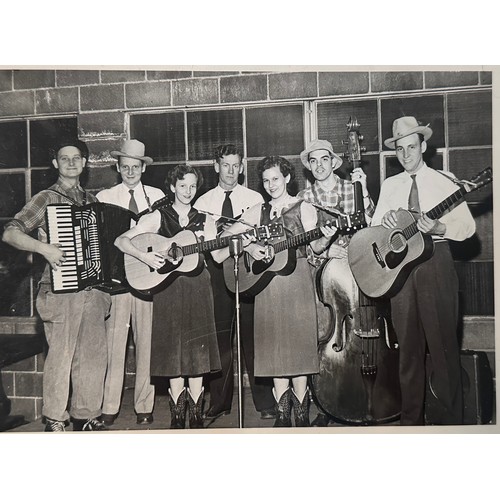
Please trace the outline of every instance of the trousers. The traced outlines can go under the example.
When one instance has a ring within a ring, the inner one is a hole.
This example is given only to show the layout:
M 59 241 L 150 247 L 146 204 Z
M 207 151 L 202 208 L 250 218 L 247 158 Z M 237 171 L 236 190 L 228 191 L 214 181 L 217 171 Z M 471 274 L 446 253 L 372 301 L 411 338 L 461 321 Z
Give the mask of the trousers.
M 101 410 L 107 355 L 105 319 L 109 313 L 111 302 L 110 295 L 95 289 L 81 291 L 76 293 L 53 294 L 48 284 L 42 284 L 36 299 L 37 310 L 44 324 L 44 329 L 48 347 L 48 351 L 44 366 L 43 383 L 43 415 L 48 418 L 61 421 L 67 420 L 70 416 L 77 419 L 88 419 L 97 417 L 101 414 Z M 67 410 L 71 385 L 72 390 L 69 414 Z
M 231 408 L 234 387 L 233 348 L 232 342 L 235 334 L 235 298 L 226 288 L 224 281 L 222 268 L 211 259 L 207 259 L 207 266 L 210 273 L 214 300 L 214 308 L 217 336 L 222 371 L 209 376 L 210 400 L 210 406 L 220 410 L 230 410 Z M 242 298 L 240 300 L 240 335 L 242 352 L 249 380 L 253 401 L 257 411 L 269 409 L 274 407 L 275 401 L 272 392 L 272 378 L 255 378 L 254 373 L 254 298 Z
M 106 322 L 106 330 L 108 351 L 107 368 L 104 389 L 103 413 L 110 414 L 115 414 L 119 412 L 123 388 L 128 335 L 130 327 L 132 327 L 135 350 L 135 361 L 136 367 L 134 397 L 134 406 L 136 413 L 151 413 L 153 409 L 155 392 L 150 380 L 151 336 L 153 303 L 139 298 L 129 293 L 125 293 L 112 296 L 112 305 L 110 315 Z
M 421 264 L 414 269 L 400 291 L 391 300 L 392 318 L 399 344 L 400 354 L 400 368 L 399 372 L 402 398 L 401 425 L 424 425 L 425 371 L 425 358 L 427 345 L 432 365 L 433 379 L 432 384 L 441 407 L 440 423 L 444 425 L 462 424 L 462 391 L 459 343 L 457 335 L 458 317 L 458 279 L 449 247 L 447 242 L 436 242 L 433 256 L 427 261 Z

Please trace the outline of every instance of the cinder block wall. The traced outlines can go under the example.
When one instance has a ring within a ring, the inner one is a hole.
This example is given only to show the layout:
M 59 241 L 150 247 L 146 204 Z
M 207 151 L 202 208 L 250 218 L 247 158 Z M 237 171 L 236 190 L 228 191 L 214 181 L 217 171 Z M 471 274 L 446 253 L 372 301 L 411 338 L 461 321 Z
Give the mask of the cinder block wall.
M 331 97 L 346 97 L 387 95 L 412 92 L 432 92 L 438 89 L 488 87 L 492 85 L 492 76 L 490 71 L 364 71 L 350 72 L 318 71 L 288 72 L 248 71 L 124 70 L 0 70 L 0 118 L 70 114 L 77 114 L 80 139 L 87 142 L 90 151 L 88 189 L 94 191 L 113 185 L 117 180 L 109 166 L 113 161 L 109 153 L 119 147 L 121 141 L 127 137 L 126 112 L 153 109 L 177 109 L 185 107 L 239 103 L 263 103 Z M 2 376 L 6 390 L 13 403 L 13 413 L 20 412 L 33 419 L 41 416 L 41 373 L 43 369 L 43 354 L 6 368 Z M 486 350 L 494 368 L 494 323 L 492 317 L 466 318 L 463 343 L 464 348 Z M 134 366 L 130 345 L 127 366 L 126 385 L 133 383 L 132 375 Z M 3 324 L 0 317 L 0 332 Z

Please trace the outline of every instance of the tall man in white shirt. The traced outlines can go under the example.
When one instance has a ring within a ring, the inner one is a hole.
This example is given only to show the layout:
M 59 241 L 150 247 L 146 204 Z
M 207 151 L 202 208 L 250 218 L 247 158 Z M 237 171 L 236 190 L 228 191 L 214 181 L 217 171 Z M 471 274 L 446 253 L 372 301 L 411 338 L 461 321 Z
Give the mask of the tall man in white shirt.
M 106 425 L 112 425 L 119 412 L 123 387 L 128 333 L 131 325 L 134 337 L 136 369 L 134 397 L 134 406 L 137 417 L 137 423 L 146 425 L 153 422 L 154 388 L 150 381 L 151 333 L 152 321 L 152 301 L 141 299 L 130 293 L 122 293 L 112 296 L 111 314 L 106 323 L 108 346 L 108 365 L 104 390 L 104 397 L 101 420 Z M 153 163 L 153 159 L 144 155 L 145 147 L 142 142 L 135 140 L 125 140 L 120 151 L 112 151 L 111 155 L 118 160 L 117 169 L 122 179 L 121 183 L 109 189 L 105 189 L 97 194 L 99 201 L 120 206 L 138 213 L 150 207 L 156 201 L 165 196 L 160 189 L 142 185 L 141 178 L 147 166 Z
M 452 180 L 452 173 L 432 170 L 424 163 L 423 154 L 427 148 L 427 141 L 432 135 L 431 129 L 418 123 L 414 117 L 407 116 L 395 120 L 393 124 L 393 136 L 384 142 L 387 147 L 396 150 L 397 157 L 404 169 L 402 173 L 386 179 L 382 185 L 379 199 L 372 221 L 372 225 L 382 225 L 389 229 L 397 226 L 396 210 L 401 207 L 417 214 L 419 231 L 431 235 L 435 245 L 433 256 L 413 270 L 402 288 L 391 300 L 392 318 L 400 346 L 400 381 L 402 397 L 401 425 L 424 425 L 425 371 L 425 356 L 427 344 L 432 366 L 432 384 L 441 407 L 440 424 L 461 424 L 463 419 L 460 353 L 457 335 L 458 317 L 458 280 L 447 240 L 463 241 L 475 233 L 475 223 L 465 201 L 436 221 L 431 219 L 425 214 L 459 188 Z
M 235 145 L 229 144 L 216 147 L 214 162 L 214 167 L 219 176 L 218 186 L 207 192 L 196 201 L 193 208 L 212 213 L 221 231 L 233 224 L 227 219 L 222 219 L 220 215 L 232 218 L 240 217 L 251 206 L 265 202 L 260 194 L 243 186 L 238 183 L 239 176 L 243 171 L 243 155 Z M 234 381 L 232 348 L 233 318 L 235 307 L 235 299 L 228 291 L 224 283 L 222 268 L 210 258 L 207 263 L 212 283 L 217 334 L 222 370 L 209 379 L 210 395 L 210 407 L 206 413 L 206 418 L 211 419 L 230 413 L 233 395 Z M 240 303 L 240 332 L 241 344 L 256 410 L 261 413 L 261 418 L 275 418 L 275 403 L 272 391 L 272 382 L 265 379 L 255 380 L 253 366 L 254 351 L 253 322 L 254 300 L 241 297 Z

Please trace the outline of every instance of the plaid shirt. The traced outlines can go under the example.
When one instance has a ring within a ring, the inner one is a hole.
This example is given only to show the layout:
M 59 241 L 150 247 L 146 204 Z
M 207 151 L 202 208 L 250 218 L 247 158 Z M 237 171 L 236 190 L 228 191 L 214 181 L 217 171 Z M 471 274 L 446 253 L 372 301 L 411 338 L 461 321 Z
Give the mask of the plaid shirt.
M 69 198 L 78 206 L 88 203 L 96 202 L 97 200 L 94 196 L 84 191 L 81 186 L 71 187 L 65 184 L 63 180 L 59 179 L 55 184 L 33 196 L 21 210 L 5 226 L 5 228 L 14 227 L 28 234 L 38 228 L 38 239 L 43 242 L 47 242 L 47 226 L 45 214 L 47 205 L 57 203 L 71 204 Z M 60 197 L 54 190 L 62 194 Z
M 353 183 L 349 180 L 345 180 L 333 174 L 338 179 L 332 190 L 326 191 L 320 187 L 317 181 L 310 187 L 303 190 L 298 193 L 297 198 L 305 200 L 311 203 L 314 203 L 323 207 L 336 209 L 344 214 L 353 214 L 355 211 L 355 195 Z M 326 251 L 322 254 L 318 256 L 308 250 L 308 260 L 312 265 L 317 266 L 321 264 L 326 258 Z M 365 210 L 365 215 L 371 219 L 375 210 L 375 206 L 370 196 L 369 199 L 369 205 Z M 344 235 L 338 235 L 335 242 L 345 247 L 350 239 Z M 318 221 L 320 225 L 326 222 L 329 217 L 325 212 L 318 210 Z
M 59 179 L 56 183 L 48 188 L 50 190 L 44 190 L 38 193 L 29 200 L 25 206 L 5 225 L 5 229 L 10 227 L 18 229 L 27 234 L 29 234 L 37 229 L 38 231 L 38 240 L 47 243 L 47 232 L 46 209 L 47 205 L 55 203 L 71 204 L 69 198 L 78 206 L 98 201 L 94 196 L 84 191 L 81 186 L 71 187 L 65 184 L 63 180 Z M 42 277 L 42 282 L 48 282 L 49 272 L 49 268 L 47 264 Z M 55 191 L 62 194 L 58 195 Z

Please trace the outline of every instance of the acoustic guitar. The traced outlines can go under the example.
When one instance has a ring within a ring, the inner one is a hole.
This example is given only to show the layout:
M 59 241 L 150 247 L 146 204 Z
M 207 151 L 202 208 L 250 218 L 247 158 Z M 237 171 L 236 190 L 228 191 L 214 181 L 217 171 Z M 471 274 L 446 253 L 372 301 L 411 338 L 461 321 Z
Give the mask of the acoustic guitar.
M 139 292 L 147 295 L 156 293 L 170 284 L 180 274 L 195 275 L 202 271 L 202 265 L 201 252 L 212 251 L 223 248 L 229 245 L 232 235 L 217 238 L 212 240 L 204 241 L 198 239 L 194 232 L 187 230 L 183 230 L 170 239 L 155 233 L 144 233 L 136 236 L 131 240 L 136 247 L 142 251 L 160 253 L 165 259 L 165 264 L 157 271 L 140 260 L 127 254 L 124 255 L 124 264 L 126 277 L 130 286 Z M 272 224 L 253 228 L 243 233 L 253 235 L 257 240 L 277 237 L 283 234 L 283 226 L 279 224 Z
M 414 267 L 430 258 L 433 254 L 434 244 L 431 236 L 420 232 L 417 228 L 417 221 L 415 216 L 410 212 L 401 208 L 396 211 L 397 227 L 393 229 L 387 229 L 381 225 L 365 228 L 354 235 L 348 248 L 348 261 L 355 279 L 360 289 L 367 295 L 371 297 L 392 296 L 400 290 Z M 430 218 L 434 220 L 439 218 L 463 201 L 466 194 L 476 190 L 492 182 L 492 168 L 487 168 L 469 181 L 460 181 L 461 187 L 427 213 Z
M 306 244 L 322 236 L 319 226 L 311 230 L 288 238 L 284 235 L 265 240 L 263 246 L 267 256 L 262 260 L 255 260 L 246 251 L 238 261 L 239 292 L 247 296 L 254 296 L 262 291 L 276 275 L 286 276 L 292 273 L 296 266 L 296 247 Z M 360 214 L 345 215 L 339 213 L 336 217 L 327 223 L 341 230 L 354 230 L 362 225 L 364 221 Z M 235 287 L 234 264 L 232 259 L 226 259 L 223 264 L 224 280 L 229 291 L 235 293 Z

